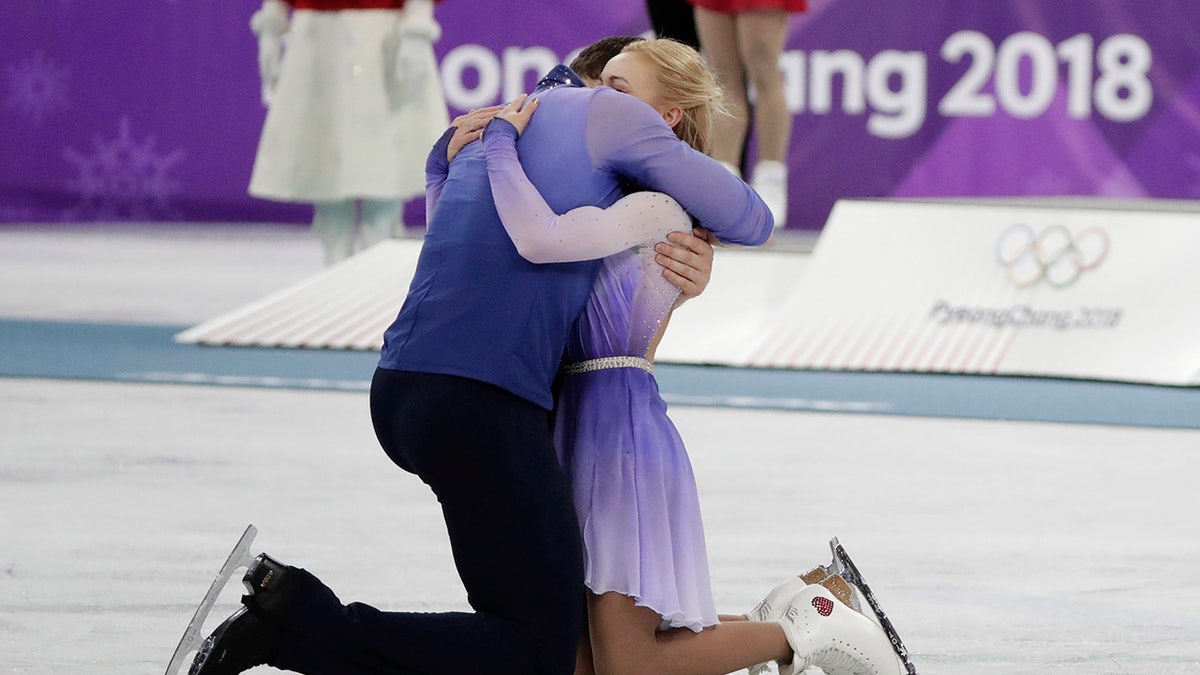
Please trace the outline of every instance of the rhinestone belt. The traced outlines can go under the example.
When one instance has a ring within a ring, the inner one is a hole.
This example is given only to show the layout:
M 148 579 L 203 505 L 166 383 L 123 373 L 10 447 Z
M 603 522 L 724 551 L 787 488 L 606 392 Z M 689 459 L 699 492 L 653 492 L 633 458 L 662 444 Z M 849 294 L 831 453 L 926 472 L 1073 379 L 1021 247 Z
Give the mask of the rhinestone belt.
M 653 363 L 643 358 L 631 356 L 615 356 L 594 359 L 562 365 L 559 371 L 561 374 L 570 375 L 600 370 L 623 368 L 636 368 L 653 374 Z

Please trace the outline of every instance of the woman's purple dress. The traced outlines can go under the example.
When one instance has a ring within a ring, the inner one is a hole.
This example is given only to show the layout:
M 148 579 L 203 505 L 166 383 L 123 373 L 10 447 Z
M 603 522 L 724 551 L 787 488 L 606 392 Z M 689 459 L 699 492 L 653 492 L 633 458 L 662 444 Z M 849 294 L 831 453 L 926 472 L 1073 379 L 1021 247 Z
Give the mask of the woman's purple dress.
M 595 594 L 614 591 L 630 596 L 664 617 L 664 626 L 698 629 L 718 622 L 710 585 L 707 553 L 695 478 L 683 441 L 670 419 L 653 374 L 637 368 L 621 367 L 561 376 L 555 416 L 555 444 L 571 485 L 586 551 L 586 584 Z M 642 356 L 678 290 L 666 282 L 650 251 L 623 252 L 606 259 L 584 313 L 573 327 L 566 360 L 575 363 L 597 358 L 622 355 Z
M 586 552 L 586 584 L 593 593 L 619 592 L 662 615 L 664 628 L 686 627 L 696 631 L 718 622 L 710 584 L 707 555 L 696 482 L 683 441 L 670 419 L 652 373 L 628 363 L 639 362 L 648 369 L 647 351 L 680 291 L 665 279 L 652 247 L 672 231 L 690 231 L 690 220 L 675 200 L 658 193 L 645 192 L 629 195 L 607 209 L 583 207 L 559 216 L 553 213 L 524 174 L 511 143 L 488 151 L 487 158 L 493 194 L 506 230 L 524 256 L 534 262 L 547 263 L 605 257 L 585 309 L 572 329 L 563 360 L 568 366 L 611 357 L 633 357 L 619 367 L 601 367 L 559 377 L 555 416 L 555 444 L 571 485 Z

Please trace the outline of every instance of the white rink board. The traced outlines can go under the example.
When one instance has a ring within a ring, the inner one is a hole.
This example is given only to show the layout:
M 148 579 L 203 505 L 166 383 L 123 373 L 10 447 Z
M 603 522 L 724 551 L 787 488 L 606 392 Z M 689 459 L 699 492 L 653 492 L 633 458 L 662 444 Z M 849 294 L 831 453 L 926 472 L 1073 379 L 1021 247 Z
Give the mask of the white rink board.
M 1200 288 L 1200 269 L 1190 258 L 1200 250 L 1200 213 L 1046 206 L 853 201 L 838 203 L 811 256 L 779 249 L 718 249 L 711 283 L 705 293 L 676 312 L 656 356 L 659 362 L 798 369 L 883 371 L 1045 376 L 1180 385 L 1200 385 L 1200 313 L 1192 309 Z M 385 327 L 393 320 L 413 275 L 421 240 L 392 240 L 241 308 L 212 318 L 176 337 L 183 342 L 226 345 L 377 350 Z M 1040 236 L 1053 264 L 1046 267 L 1046 279 L 1021 246 Z M 1006 269 L 998 259 L 1017 261 Z
M 1200 267 L 1194 259 L 1200 248 L 1200 214 L 1045 207 L 885 202 L 842 202 L 837 205 L 816 246 L 801 283 L 787 290 L 774 321 L 730 363 L 760 367 L 1048 376 L 1179 385 L 1200 384 L 1200 315 L 1194 302 L 1200 290 Z
M 383 332 L 395 318 L 411 283 L 422 242 L 419 238 L 384 241 L 370 249 L 247 304 L 208 319 L 176 335 L 177 342 L 209 345 L 363 350 L 374 351 L 381 347 Z M 712 281 L 702 296 L 689 302 L 671 321 L 671 328 L 657 352 L 657 359 L 664 362 L 729 364 L 730 357 L 769 328 L 763 324 L 774 320 L 784 296 L 779 291 L 798 284 L 809 256 L 794 251 L 723 248 L 717 250 Z
M 420 240 L 388 240 L 261 299 L 206 321 L 176 335 L 177 342 L 209 345 L 366 350 L 378 350 L 382 345 L 384 331 L 395 318 L 410 285 L 420 251 Z

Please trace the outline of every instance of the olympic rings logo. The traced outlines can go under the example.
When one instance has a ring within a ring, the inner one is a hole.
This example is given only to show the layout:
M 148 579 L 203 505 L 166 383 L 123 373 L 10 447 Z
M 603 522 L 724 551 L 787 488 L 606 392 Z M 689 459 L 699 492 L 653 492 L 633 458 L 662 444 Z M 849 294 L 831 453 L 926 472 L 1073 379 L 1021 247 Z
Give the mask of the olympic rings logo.
M 1106 231 L 1098 227 L 1092 227 L 1074 235 L 1063 225 L 1052 225 L 1038 233 L 1029 225 L 1018 223 L 1007 227 L 996 241 L 995 254 L 998 264 L 1006 269 L 1009 280 L 1016 288 L 1027 288 L 1041 281 L 1054 288 L 1064 288 L 1072 285 L 1085 273 L 1098 267 L 1106 259 L 1111 241 Z

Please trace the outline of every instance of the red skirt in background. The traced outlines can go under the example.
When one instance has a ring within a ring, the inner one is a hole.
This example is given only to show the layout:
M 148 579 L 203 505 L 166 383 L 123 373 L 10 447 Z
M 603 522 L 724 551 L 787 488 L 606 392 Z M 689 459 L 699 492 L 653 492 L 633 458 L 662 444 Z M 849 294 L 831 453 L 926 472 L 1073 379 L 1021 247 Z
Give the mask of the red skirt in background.
M 753 10 L 761 10 L 768 9 L 781 10 L 792 13 L 803 12 L 807 10 L 807 0 L 688 0 L 694 7 L 701 7 L 714 12 L 730 14 Z

